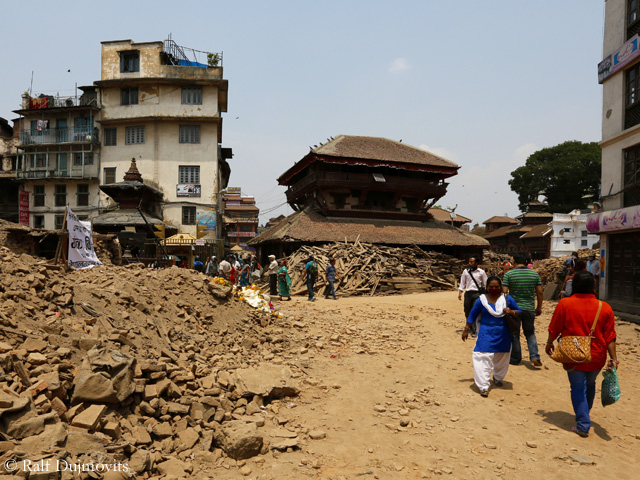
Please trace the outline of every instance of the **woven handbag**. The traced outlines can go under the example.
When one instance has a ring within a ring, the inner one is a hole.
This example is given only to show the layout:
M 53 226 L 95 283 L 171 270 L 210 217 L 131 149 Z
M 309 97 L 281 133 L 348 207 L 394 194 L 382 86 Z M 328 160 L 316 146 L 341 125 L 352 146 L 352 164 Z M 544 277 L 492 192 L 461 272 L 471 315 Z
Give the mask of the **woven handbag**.
M 599 300 L 599 305 L 589 336 L 566 336 L 558 338 L 558 346 L 554 350 L 551 356 L 552 359 L 560 363 L 587 363 L 591 361 L 591 343 L 595 329 L 602 307 L 602 302 Z

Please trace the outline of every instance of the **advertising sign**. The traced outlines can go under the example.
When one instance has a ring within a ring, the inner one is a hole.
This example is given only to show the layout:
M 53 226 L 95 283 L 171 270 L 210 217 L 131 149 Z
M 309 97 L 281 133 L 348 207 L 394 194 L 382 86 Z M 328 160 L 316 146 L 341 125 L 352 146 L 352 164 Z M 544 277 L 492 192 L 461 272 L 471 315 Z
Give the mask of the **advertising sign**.
M 24 190 L 19 190 L 19 223 L 23 225 L 29 226 L 29 192 Z
M 201 185 L 189 184 L 177 184 L 177 191 L 176 195 L 179 197 L 201 197 Z
M 87 221 L 80 221 L 70 208 L 67 208 L 67 227 L 69 235 L 68 265 L 78 269 L 90 268 L 102 264 L 97 257 L 93 245 L 91 226 L 91 222 Z
M 640 35 L 637 34 L 629 40 L 618 49 L 610 55 L 604 58 L 598 65 L 598 79 L 599 83 L 603 83 L 604 80 L 630 63 L 640 55 L 640 50 L 639 46 L 640 42 Z
M 626 208 L 596 213 L 588 215 L 587 220 L 587 230 L 591 233 L 604 233 L 612 231 L 624 230 L 640 228 L 640 205 Z
M 226 189 L 226 193 L 231 194 L 241 194 L 241 187 L 227 187 Z
M 255 237 L 257 233 L 253 232 L 228 232 L 227 235 L 229 237 Z
M 216 232 L 216 212 L 212 210 L 209 211 L 198 211 L 196 214 L 197 225 L 204 226 L 204 231 L 211 231 Z

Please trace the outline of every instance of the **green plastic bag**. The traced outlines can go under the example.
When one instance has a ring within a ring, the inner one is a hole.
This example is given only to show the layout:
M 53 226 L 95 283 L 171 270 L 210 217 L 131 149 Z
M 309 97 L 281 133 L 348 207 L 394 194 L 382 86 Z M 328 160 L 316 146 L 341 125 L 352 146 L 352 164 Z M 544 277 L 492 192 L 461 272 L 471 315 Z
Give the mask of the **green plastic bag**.
M 613 404 L 618 401 L 621 395 L 616 369 L 613 367 L 609 370 L 605 370 L 603 373 L 603 379 L 601 387 L 601 397 L 602 405 L 605 406 Z

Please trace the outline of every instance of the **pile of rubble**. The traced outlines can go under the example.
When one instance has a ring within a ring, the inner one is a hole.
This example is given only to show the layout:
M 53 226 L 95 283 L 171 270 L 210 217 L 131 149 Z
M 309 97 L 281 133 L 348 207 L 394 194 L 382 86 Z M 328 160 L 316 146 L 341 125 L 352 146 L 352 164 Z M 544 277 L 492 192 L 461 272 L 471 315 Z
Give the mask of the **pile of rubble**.
M 534 268 L 539 274 L 541 278 L 543 286 L 546 286 L 547 284 L 562 283 L 563 280 L 564 262 L 570 256 L 568 255 L 561 257 L 554 257 L 534 262 Z M 597 259 L 600 257 L 599 250 L 593 249 L 582 249 L 577 251 L 579 258 L 587 261 L 590 254 L 595 254 Z
M 18 471 L 29 463 L 54 459 L 73 465 L 95 465 L 96 471 L 61 478 L 184 478 L 207 468 L 228 467 L 270 449 L 296 448 L 298 440 L 269 444 L 259 428 L 299 392 L 295 381 L 302 374 L 288 359 L 293 339 L 284 320 L 253 310 L 232 296 L 230 289 L 195 271 L 176 268 L 150 270 L 138 265 L 97 267 L 89 270 L 71 271 L 25 254 L 19 256 L 0 246 L 0 465 L 10 458 L 25 462 L 15 467 Z M 57 478 L 30 474 L 29 478 Z
M 288 258 L 288 269 L 292 280 L 291 291 L 292 295 L 306 293 L 306 274 L 304 268 L 310 253 L 314 256 L 319 272 L 317 285 L 322 292 L 325 286 L 325 270 L 330 258 L 336 259 L 337 276 L 340 280 L 336 284 L 336 292 L 342 296 L 406 293 L 454 289 L 458 279 L 466 262 L 442 253 L 425 251 L 416 246 L 400 248 L 357 242 L 351 243 L 341 242 L 320 246 L 303 246 Z

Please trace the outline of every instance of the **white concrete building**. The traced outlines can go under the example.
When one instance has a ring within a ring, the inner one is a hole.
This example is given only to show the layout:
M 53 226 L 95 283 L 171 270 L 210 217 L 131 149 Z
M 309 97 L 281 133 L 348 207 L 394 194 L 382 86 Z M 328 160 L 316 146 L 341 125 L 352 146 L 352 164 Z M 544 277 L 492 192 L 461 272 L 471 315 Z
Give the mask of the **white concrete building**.
M 99 87 L 101 109 L 96 122 L 102 129 L 101 184 L 119 183 L 134 157 L 144 180 L 162 192 L 164 199 L 163 215 L 167 228 L 197 236 L 199 219 L 216 219 L 218 210 L 218 192 L 226 186 L 230 171 L 223 154 L 231 149 L 222 149 L 222 112 L 226 112 L 228 82 L 222 78 L 221 55 L 211 53 L 200 62 L 185 54 L 185 49 L 176 45 L 172 40 L 161 42 L 135 43 L 130 40 L 102 42 L 101 80 L 94 83 Z M 102 193 L 101 206 L 106 207 L 110 200 Z M 196 55 L 207 53 L 188 50 Z
M 574 251 L 587 248 L 591 249 L 595 243 L 599 242 L 599 235 L 595 234 L 590 234 L 587 229 L 587 213 L 583 213 L 579 210 L 574 210 L 567 214 L 553 214 L 553 219 L 551 223 L 552 230 L 550 254 L 551 257 L 560 257 L 569 255 Z
M 590 233 L 599 233 L 601 238 L 601 261 L 600 296 L 611 304 L 617 314 L 623 317 L 640 319 L 640 34 L 640 3 L 636 0 L 605 0 L 605 18 L 603 59 L 598 66 L 598 80 L 603 86 L 602 137 L 600 144 L 602 148 L 602 211 L 588 216 L 587 227 Z

